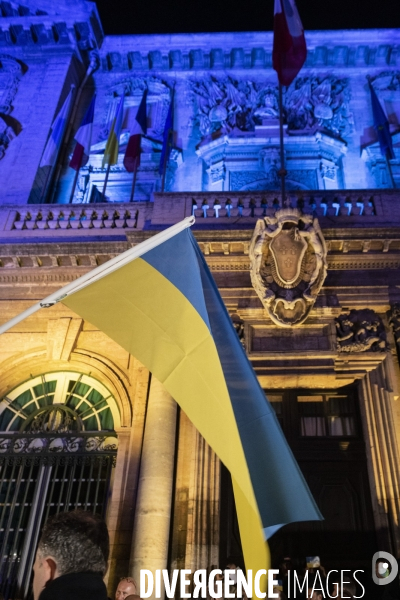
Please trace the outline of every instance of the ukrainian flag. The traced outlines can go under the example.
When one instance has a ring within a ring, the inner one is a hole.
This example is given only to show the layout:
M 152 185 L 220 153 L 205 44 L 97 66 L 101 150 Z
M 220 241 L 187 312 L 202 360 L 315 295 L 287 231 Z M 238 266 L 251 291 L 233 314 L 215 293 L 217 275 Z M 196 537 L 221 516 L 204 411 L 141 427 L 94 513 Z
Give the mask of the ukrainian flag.
M 269 553 L 265 539 L 282 525 L 295 521 L 314 520 L 322 518 L 282 432 L 273 410 L 267 400 L 241 344 L 203 256 L 190 230 L 186 229 L 122 267 L 61 300 L 68 307 L 104 332 L 142 362 L 166 388 L 231 473 L 233 484 L 241 538 L 247 570 L 268 569 Z
M 158 379 L 186 413 L 192 422 L 231 473 L 246 568 L 255 571 L 269 568 L 270 560 L 266 539 L 284 524 L 299 521 L 318 520 L 322 518 L 282 432 L 274 412 L 267 400 L 235 331 L 208 267 L 188 226 L 194 221 L 189 218 L 102 265 L 33 306 L 0 327 L 0 334 L 41 308 L 61 302 L 104 332 L 142 362 Z
M 124 110 L 124 93 L 123 93 L 120 100 L 115 117 L 114 118 L 111 125 L 108 139 L 106 144 L 102 162 L 102 167 L 104 168 L 106 164 L 111 166 L 117 164 L 118 160 L 119 144 L 119 140 L 121 133 L 123 120 Z

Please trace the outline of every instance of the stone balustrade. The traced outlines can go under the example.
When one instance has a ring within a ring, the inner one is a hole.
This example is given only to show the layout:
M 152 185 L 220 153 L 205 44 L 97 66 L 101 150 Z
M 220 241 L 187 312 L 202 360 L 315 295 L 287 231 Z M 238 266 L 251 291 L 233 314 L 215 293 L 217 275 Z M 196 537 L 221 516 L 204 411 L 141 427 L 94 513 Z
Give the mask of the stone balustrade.
M 193 214 L 198 218 L 251 217 L 261 217 L 273 214 L 278 209 L 283 207 L 279 196 L 271 194 L 257 195 L 249 193 L 243 196 L 237 196 L 230 194 L 219 195 L 215 199 L 211 193 L 192 195 Z M 318 217 L 329 216 L 353 216 L 372 215 L 376 214 L 373 199 L 370 194 L 362 195 L 337 195 L 333 194 L 327 195 L 320 195 L 305 197 L 291 197 L 289 206 L 301 208 L 304 212 L 314 212 Z
M 60 233 L 64 231 L 112 229 L 133 229 L 141 227 L 140 214 L 143 207 L 142 203 L 134 204 L 119 204 L 113 207 L 109 204 L 83 205 L 28 205 L 21 207 L 0 207 L 0 231 L 25 231 L 36 231 L 36 233 L 48 231 Z
M 231 224 L 241 221 L 250 225 L 260 218 L 272 215 L 283 206 L 278 192 L 219 192 L 215 193 L 205 192 L 192 193 L 181 192 L 177 193 L 155 193 L 153 202 L 56 205 L 14 205 L 0 206 L 0 241 L 28 239 L 76 238 L 106 236 L 123 236 L 130 231 L 143 231 L 146 222 L 156 227 L 166 227 L 194 214 L 198 225 Z M 367 190 L 339 191 L 324 191 L 289 193 L 287 205 L 300 208 L 303 212 L 313 214 L 320 219 L 322 227 L 338 226 L 361 225 L 363 220 L 391 223 L 400 220 L 400 193 L 396 190 Z

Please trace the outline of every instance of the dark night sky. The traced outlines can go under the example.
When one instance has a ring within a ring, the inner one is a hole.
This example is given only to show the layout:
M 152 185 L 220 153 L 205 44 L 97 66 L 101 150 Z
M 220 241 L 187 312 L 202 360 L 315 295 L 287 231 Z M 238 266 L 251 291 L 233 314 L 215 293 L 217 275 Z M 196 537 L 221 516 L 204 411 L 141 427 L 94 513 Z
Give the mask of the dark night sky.
M 273 0 L 96 0 L 104 28 L 106 34 L 201 32 L 244 31 L 260 31 L 271 30 L 273 25 Z M 297 0 L 297 5 L 305 30 L 330 29 L 378 28 L 400 27 L 400 0 Z

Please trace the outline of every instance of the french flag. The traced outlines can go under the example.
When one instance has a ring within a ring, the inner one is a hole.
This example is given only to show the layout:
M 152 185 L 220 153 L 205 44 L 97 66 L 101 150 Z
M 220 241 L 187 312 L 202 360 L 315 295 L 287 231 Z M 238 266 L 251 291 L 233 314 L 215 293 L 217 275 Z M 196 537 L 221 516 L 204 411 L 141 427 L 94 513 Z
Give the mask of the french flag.
M 130 130 L 130 134 L 123 163 L 128 172 L 134 172 L 140 164 L 141 144 L 141 137 L 147 133 L 147 111 L 146 102 L 148 90 L 146 89 L 143 94 L 135 119 L 134 119 Z
M 275 0 L 274 17 L 273 63 L 273 67 L 277 72 L 279 83 L 285 86 L 289 86 L 298 74 L 305 62 L 307 54 L 306 44 L 303 27 L 294 0 Z
M 73 85 L 60 111 L 57 115 L 52 125 L 52 130 L 43 153 L 39 167 L 51 166 L 52 167 L 56 164 L 59 152 L 64 136 L 65 131 L 68 121 L 72 106 L 73 96 L 75 86 Z
M 94 117 L 95 96 L 94 96 L 88 108 L 80 127 L 76 133 L 74 139 L 77 141 L 69 166 L 77 171 L 87 163 L 89 159 L 91 144 L 93 123 Z

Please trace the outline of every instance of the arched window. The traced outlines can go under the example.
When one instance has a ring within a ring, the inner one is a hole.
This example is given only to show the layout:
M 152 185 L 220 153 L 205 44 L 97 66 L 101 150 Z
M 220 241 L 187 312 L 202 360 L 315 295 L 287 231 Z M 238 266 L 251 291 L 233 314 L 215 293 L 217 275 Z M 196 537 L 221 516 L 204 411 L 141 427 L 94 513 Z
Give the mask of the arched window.
M 104 516 L 110 486 L 111 470 L 115 462 L 117 447 L 117 438 L 113 428 L 121 422 L 117 405 L 109 390 L 101 383 L 90 376 L 72 372 L 54 372 L 41 375 L 22 383 L 0 400 L 0 590 L 7 599 L 16 596 L 26 597 L 29 589 L 33 561 L 41 527 L 48 517 L 59 512 L 79 508 Z

